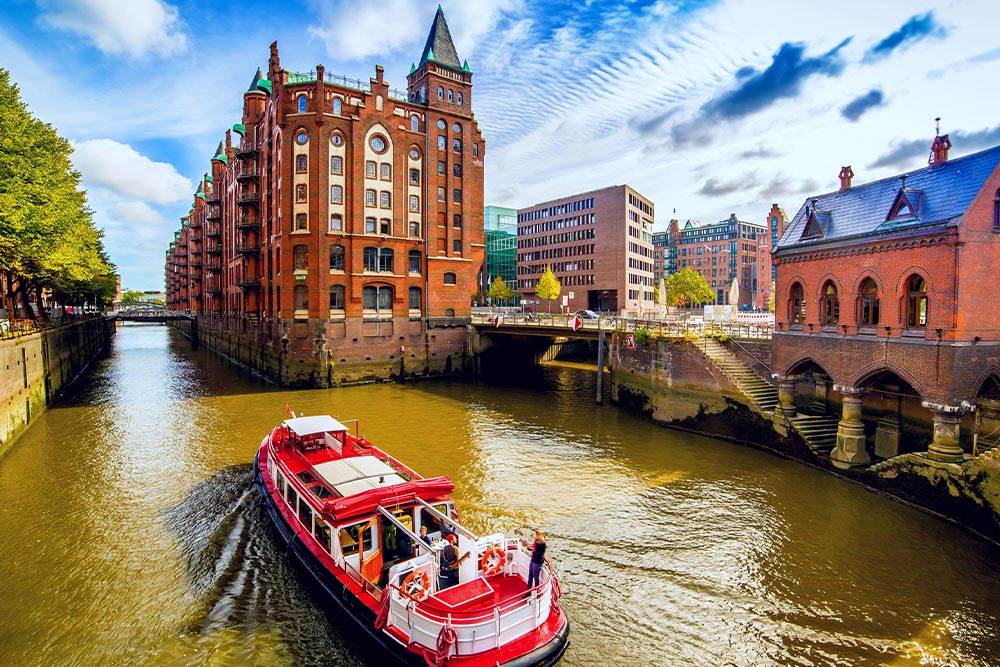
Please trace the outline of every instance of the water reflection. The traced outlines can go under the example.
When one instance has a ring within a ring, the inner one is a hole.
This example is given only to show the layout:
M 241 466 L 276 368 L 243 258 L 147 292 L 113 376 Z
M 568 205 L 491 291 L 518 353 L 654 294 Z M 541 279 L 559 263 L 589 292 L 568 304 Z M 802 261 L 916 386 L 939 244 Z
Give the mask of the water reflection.
M 290 405 L 297 411 L 360 419 L 362 432 L 426 475 L 449 474 L 457 483 L 456 499 L 466 523 L 478 532 L 548 530 L 551 555 L 564 576 L 564 606 L 574 623 L 566 665 L 831 665 L 1000 664 L 1000 640 L 996 638 L 1000 593 L 995 584 L 1000 553 L 951 526 L 811 469 L 739 446 L 659 428 L 608 405 L 594 406 L 593 374 L 553 367 L 496 385 L 443 382 L 286 392 L 256 381 L 204 350 L 192 352 L 185 341 L 161 327 L 126 327 L 117 335 L 113 354 L 0 460 L 0 573 L 1 663 L 21 665 L 219 665 L 380 664 L 340 634 L 338 618 L 316 604 L 275 545 L 251 488 L 249 463 L 261 438 Z

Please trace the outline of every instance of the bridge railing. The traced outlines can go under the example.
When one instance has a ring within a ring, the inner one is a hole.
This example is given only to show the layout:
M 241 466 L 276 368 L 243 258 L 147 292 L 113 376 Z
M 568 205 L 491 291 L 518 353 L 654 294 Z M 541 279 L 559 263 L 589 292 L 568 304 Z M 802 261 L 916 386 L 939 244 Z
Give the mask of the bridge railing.
M 636 318 L 608 315 L 593 319 L 581 319 L 580 329 L 589 330 L 631 332 L 643 330 L 653 335 L 670 338 L 692 335 L 724 336 L 741 340 L 771 340 L 774 325 L 769 322 L 705 322 L 700 318 L 666 318 L 660 319 Z M 499 328 L 525 327 L 566 329 L 568 334 L 573 332 L 573 314 L 522 313 L 494 314 L 479 313 L 472 316 L 473 324 L 483 326 L 487 325 Z

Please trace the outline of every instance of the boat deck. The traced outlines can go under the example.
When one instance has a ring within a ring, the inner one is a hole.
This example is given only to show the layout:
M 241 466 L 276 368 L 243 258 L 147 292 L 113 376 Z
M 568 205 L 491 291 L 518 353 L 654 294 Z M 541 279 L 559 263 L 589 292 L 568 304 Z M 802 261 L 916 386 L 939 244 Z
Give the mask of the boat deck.
M 521 577 L 501 574 L 485 579 L 480 578 L 440 591 L 421 602 L 419 606 L 423 612 L 444 616 L 450 613 L 466 613 L 489 610 L 507 600 L 516 599 L 526 591 L 526 582 Z

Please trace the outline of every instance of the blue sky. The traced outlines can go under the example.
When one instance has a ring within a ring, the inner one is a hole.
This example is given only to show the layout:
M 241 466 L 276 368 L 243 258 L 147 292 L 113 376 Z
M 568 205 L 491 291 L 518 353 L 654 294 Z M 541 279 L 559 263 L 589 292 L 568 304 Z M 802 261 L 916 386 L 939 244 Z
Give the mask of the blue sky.
M 995 83 L 1000 73 L 999 3 L 980 0 L 795 2 L 662 0 L 450 0 L 442 3 L 460 55 L 474 71 L 474 109 L 487 141 L 486 203 L 516 207 L 611 184 L 628 183 L 655 201 L 658 229 L 672 217 L 709 222 L 729 216 L 762 222 L 774 201 L 793 214 L 807 195 L 836 189 L 841 165 L 852 164 L 858 183 L 925 166 L 937 115 L 958 156 L 1000 143 L 1000 94 Z M 284 68 L 305 72 L 322 62 L 329 71 L 367 80 L 381 63 L 391 86 L 403 88 L 410 64 L 418 58 L 438 3 L 409 0 L 190 1 L 185 0 L 7 0 L 0 21 L 0 66 L 9 69 L 33 112 L 75 143 L 75 159 L 113 261 L 119 266 L 126 288 L 161 289 L 163 253 L 224 130 L 240 119 L 242 95 L 257 67 L 265 64 L 270 42 L 277 39 Z

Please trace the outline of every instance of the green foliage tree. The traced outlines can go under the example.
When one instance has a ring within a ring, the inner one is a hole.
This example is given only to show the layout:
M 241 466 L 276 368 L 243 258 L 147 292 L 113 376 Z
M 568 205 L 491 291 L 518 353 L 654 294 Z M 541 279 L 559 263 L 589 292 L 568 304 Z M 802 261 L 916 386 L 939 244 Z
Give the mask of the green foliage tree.
M 71 146 L 51 126 L 35 118 L 21 99 L 18 87 L 11 82 L 9 72 L 0 67 L 0 268 L 6 279 L 5 307 L 12 309 L 15 302 L 20 301 L 29 317 L 35 317 L 31 303 L 41 304 L 42 289 L 50 289 L 57 299 L 78 303 L 108 299 L 107 286 L 110 277 L 113 291 L 113 267 L 104 253 L 101 231 L 94 227 L 92 213 L 87 206 L 85 192 L 80 189 L 80 174 L 73 170 L 70 160 Z
M 122 293 L 121 302 L 139 302 L 144 294 L 140 291 L 136 290 L 127 290 Z
M 540 278 L 536 286 L 535 293 L 539 298 L 548 301 L 548 312 L 551 313 L 551 302 L 559 297 L 561 292 L 561 284 L 552 271 L 550 266 L 547 266 L 545 271 Z
M 488 288 L 487 295 L 494 303 L 499 302 L 508 302 L 512 301 L 516 298 L 516 294 L 512 288 L 504 281 L 502 277 L 498 275 Z
M 770 290 L 768 298 L 767 307 L 770 312 L 773 313 L 775 312 L 775 283 L 773 280 L 770 285 Z
M 654 291 L 653 300 L 654 304 L 660 305 L 660 291 L 659 284 L 654 285 Z
M 705 279 L 699 273 L 688 267 L 669 276 L 665 282 L 666 300 L 668 305 L 682 307 L 694 304 L 705 304 L 715 300 L 716 295 Z

